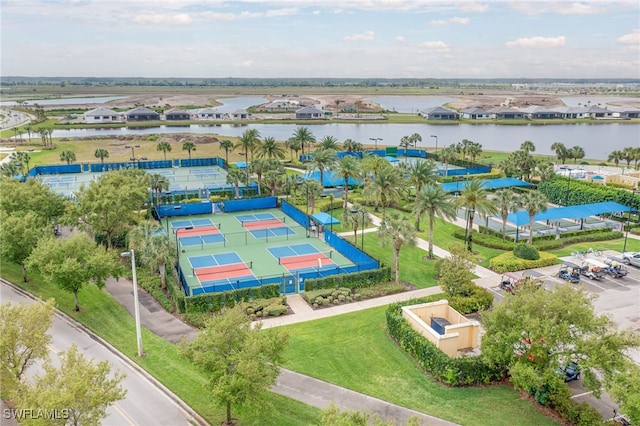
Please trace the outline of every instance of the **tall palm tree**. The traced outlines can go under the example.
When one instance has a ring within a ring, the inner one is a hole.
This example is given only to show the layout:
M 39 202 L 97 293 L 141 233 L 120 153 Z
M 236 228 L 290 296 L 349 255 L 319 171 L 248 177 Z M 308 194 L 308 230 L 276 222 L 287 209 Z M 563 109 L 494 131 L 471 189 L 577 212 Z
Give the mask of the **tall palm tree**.
M 359 178 L 361 174 L 361 162 L 357 158 L 350 155 L 346 155 L 337 161 L 335 168 L 335 173 L 343 177 L 344 185 L 344 205 L 343 207 L 346 211 L 348 202 L 348 182 L 349 178 Z
M 574 164 L 576 164 L 578 159 L 581 159 L 585 157 L 585 152 L 583 148 L 579 146 L 575 146 L 570 149 L 570 157 L 574 159 Z
M 383 245 L 391 244 L 393 252 L 393 260 L 395 272 L 395 283 L 400 284 L 400 273 L 399 254 L 403 245 L 407 245 L 411 246 L 415 245 L 416 230 L 407 217 L 394 212 L 387 217 L 383 218 L 381 225 L 378 231 L 378 236 L 381 240 Z
M 99 148 L 95 150 L 94 155 L 95 157 L 100 159 L 102 164 L 104 163 L 104 159 L 109 157 L 109 153 L 106 149 L 102 148 Z
M 438 153 L 440 161 L 442 161 L 445 165 L 445 176 L 448 176 L 448 166 L 450 162 L 454 161 L 457 157 L 457 153 L 455 145 L 449 145 L 443 149 Z
M 69 150 L 66 150 L 60 153 L 60 161 L 65 161 L 68 165 L 72 162 L 76 161 L 76 156 L 74 152 Z
M 313 215 L 315 207 L 315 199 L 323 193 L 323 189 L 318 181 L 308 179 L 303 182 L 301 186 L 301 194 L 305 194 L 307 201 L 307 205 L 310 210 L 310 214 Z
M 618 150 L 613 150 L 609 155 L 607 161 L 613 161 L 616 167 L 618 166 L 620 161 L 624 159 L 624 155 L 622 151 Z
M 31 135 L 34 130 L 34 129 L 31 123 L 29 123 L 24 126 L 24 130 L 27 132 L 28 136 L 28 141 L 30 144 Z
M 170 183 L 167 177 L 160 174 L 155 173 L 150 175 L 150 187 L 156 195 L 156 205 L 160 205 L 160 197 L 163 190 L 166 191 L 169 189 Z
M 234 147 L 234 149 L 240 148 L 244 151 L 246 167 L 246 179 L 247 185 L 250 180 L 249 177 L 249 163 L 248 156 L 250 151 L 253 152 L 253 150 L 256 146 L 258 142 L 260 137 L 260 133 L 255 129 L 248 129 L 241 135 L 238 141 Z
M 408 153 L 408 149 L 410 145 L 411 147 L 412 142 L 410 138 L 410 136 L 403 136 L 400 141 L 399 146 L 404 148 L 405 156 L 405 162 L 407 161 Z
M 381 168 L 376 177 L 365 185 L 365 193 L 366 195 L 380 200 L 382 205 L 382 219 L 385 218 L 387 202 L 398 198 L 405 185 L 405 181 L 398 169 L 390 165 Z
M 306 127 L 300 127 L 295 130 L 293 134 L 293 138 L 299 142 L 301 147 L 302 154 L 304 157 L 304 147 L 306 143 L 310 144 L 316 141 L 315 137 L 310 130 Z
M 634 169 L 637 170 L 638 168 L 638 163 L 640 160 L 640 147 L 635 147 L 637 148 L 632 148 L 632 153 L 634 164 Z
M 132 229 L 129 234 L 129 243 L 131 248 L 135 249 L 138 254 L 137 258 L 143 266 L 148 267 L 152 273 L 158 272 L 160 276 L 161 288 L 166 290 L 166 270 L 167 263 L 172 263 L 175 257 L 175 249 L 173 246 L 173 239 L 167 238 L 159 233 L 163 228 L 155 222 L 145 221 Z
M 416 231 L 420 231 L 419 225 L 421 215 L 427 213 L 429 219 L 428 256 L 433 259 L 433 232 L 435 217 L 452 220 L 457 216 L 453 204 L 453 196 L 448 192 L 443 190 L 440 186 L 434 185 L 429 185 L 417 193 L 412 212 L 415 216 L 416 220 L 415 225 Z
M 512 190 L 508 189 L 496 191 L 493 201 L 495 204 L 498 212 L 499 212 L 502 219 L 502 239 L 505 240 L 506 238 L 506 223 L 508 218 L 508 214 L 516 211 L 520 206 L 520 202 L 516 195 Z
M 426 161 L 419 161 L 411 165 L 408 170 L 408 174 L 409 180 L 414 187 L 417 195 L 425 185 L 435 183 L 438 175 L 436 165 L 433 160 L 428 160 Z
M 229 151 L 233 149 L 234 145 L 232 141 L 228 140 L 221 140 L 219 143 L 220 149 L 223 149 L 225 152 L 225 160 L 227 165 L 228 165 L 229 159 L 228 160 Z
M 27 151 L 17 151 L 12 153 L 10 157 L 13 161 L 20 169 L 21 174 L 25 176 L 29 174 L 30 169 L 29 164 L 31 157 Z M 18 165 L 19 162 L 19 167 Z
M 309 168 L 313 170 L 317 169 L 320 173 L 319 180 L 320 184 L 324 189 L 324 171 L 332 169 L 336 162 L 335 151 L 331 149 L 318 148 L 314 153 L 313 159 L 309 165 Z
M 264 175 L 263 181 L 265 185 L 269 188 L 270 195 L 274 196 L 277 189 L 282 187 L 284 183 L 285 175 L 282 170 L 275 169 L 271 169 L 266 171 Z
M 354 236 L 354 245 L 357 245 L 357 232 L 360 226 L 363 225 L 363 231 L 370 222 L 370 216 L 366 213 L 366 209 L 364 206 L 357 203 L 354 203 L 350 209 L 344 209 L 341 216 L 341 220 L 345 228 L 353 230 Z
M 630 166 L 631 161 L 633 161 L 634 157 L 634 148 L 632 147 L 626 147 L 622 149 L 623 158 L 627 164 L 627 168 L 631 167 Z
M 483 151 L 482 146 L 480 143 L 472 142 L 468 149 L 468 152 L 470 156 L 471 162 L 475 162 L 477 158 L 481 155 Z
M 258 148 L 256 156 L 259 158 L 263 158 L 272 159 L 272 158 L 281 160 L 285 158 L 285 152 L 283 148 L 276 142 L 275 138 L 271 137 L 266 137 L 263 142 L 261 146 Z
M 535 152 L 536 147 L 532 141 L 526 140 L 521 144 L 520 149 L 528 153 L 531 152 Z
M 471 180 L 460 192 L 460 196 L 453 201 L 456 208 L 465 208 L 468 213 L 468 218 L 466 226 L 466 242 L 468 251 L 472 251 L 472 238 L 474 218 L 476 212 L 483 216 L 491 215 L 496 213 L 497 209 L 495 205 L 489 198 L 489 191 L 484 188 L 482 180 L 476 178 Z
M 235 168 L 230 168 L 227 172 L 226 183 L 233 185 L 235 189 L 235 198 L 238 199 L 240 198 L 239 191 L 239 184 L 244 182 L 244 181 L 247 176 L 241 169 L 233 167 Z
M 292 162 L 293 160 L 293 152 L 295 152 L 297 157 L 297 154 L 300 150 L 302 145 L 300 141 L 294 137 L 292 137 L 285 141 L 285 148 L 289 149 L 290 151 L 290 158 Z
M 263 174 L 271 168 L 267 160 L 261 159 L 257 159 L 252 161 L 250 167 L 249 165 L 250 172 L 256 175 L 258 179 L 258 195 L 261 195 L 261 191 L 262 179 Z
M 331 149 L 335 151 L 339 151 L 338 141 L 335 137 L 331 136 L 326 136 L 320 140 L 320 143 L 319 148 L 327 149 Z
M 561 142 L 554 142 L 551 146 L 551 150 L 555 152 L 557 158 L 560 163 L 564 164 L 565 161 L 568 155 L 568 151 L 565 145 Z
M 171 152 L 172 151 L 172 147 L 170 143 L 166 141 L 162 141 L 158 143 L 157 147 L 157 151 L 159 151 L 163 152 L 164 156 L 164 160 L 166 161 L 167 157 L 167 152 Z
M 191 153 L 192 151 L 196 151 L 196 146 L 193 142 L 189 141 L 185 141 L 182 145 L 182 150 L 188 151 L 189 161 L 191 158 Z
M 539 213 L 547 210 L 548 199 L 542 192 L 530 190 L 523 194 L 521 198 L 521 203 L 522 207 L 526 210 L 529 216 L 529 223 L 530 225 L 528 241 L 530 245 L 533 241 L 534 221 L 535 215 Z
M 420 134 L 416 133 L 413 133 L 409 138 L 412 143 L 414 146 L 414 148 L 416 148 L 418 142 L 422 142 L 422 138 Z
M 535 168 L 536 162 L 532 155 L 528 151 L 524 150 L 518 150 L 509 155 L 509 160 L 513 165 L 515 169 L 519 174 L 521 179 L 525 178 L 529 180 L 532 172 Z
M 351 139 L 346 139 L 343 144 L 343 147 L 344 151 L 351 152 L 362 152 L 363 150 L 363 146 L 362 144 Z
M 362 167 L 363 175 L 365 182 L 365 189 L 371 181 L 376 179 L 380 171 L 383 167 L 390 166 L 390 163 L 385 158 L 375 155 L 365 155 L 362 161 Z M 378 212 L 379 197 L 376 192 L 374 203 L 374 211 Z

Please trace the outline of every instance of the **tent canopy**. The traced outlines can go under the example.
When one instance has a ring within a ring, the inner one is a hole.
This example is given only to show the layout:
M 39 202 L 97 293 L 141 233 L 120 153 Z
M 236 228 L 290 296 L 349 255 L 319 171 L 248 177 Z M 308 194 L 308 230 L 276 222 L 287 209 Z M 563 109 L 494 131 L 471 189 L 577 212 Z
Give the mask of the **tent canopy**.
M 529 183 L 519 179 L 515 178 L 502 178 L 498 179 L 487 179 L 482 181 L 482 187 L 486 189 L 497 189 L 509 187 L 532 187 L 533 185 Z M 447 183 L 443 183 L 441 186 L 444 191 L 451 192 L 458 192 L 464 189 L 465 186 L 471 183 L 468 179 L 467 181 L 451 182 Z
M 534 216 L 534 221 L 540 221 L 564 219 L 581 219 L 586 217 L 608 213 L 625 212 L 634 211 L 633 209 L 615 202 L 605 202 L 554 208 L 549 209 L 544 212 L 539 213 Z M 508 215 L 508 220 L 517 226 L 529 224 L 529 216 L 527 211 L 522 210 Z
M 341 224 L 339 223 L 341 222 L 332 216 L 324 212 L 320 212 L 313 215 L 312 216 L 313 220 L 322 225 Z
M 243 161 L 241 161 L 233 163 L 235 166 L 241 169 L 243 169 L 247 168 L 247 163 Z

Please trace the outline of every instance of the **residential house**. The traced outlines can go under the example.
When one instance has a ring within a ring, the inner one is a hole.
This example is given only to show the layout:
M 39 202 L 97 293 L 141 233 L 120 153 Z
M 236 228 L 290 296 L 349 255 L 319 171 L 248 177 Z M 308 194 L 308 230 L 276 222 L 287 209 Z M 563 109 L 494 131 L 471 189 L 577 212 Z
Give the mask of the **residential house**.
M 226 114 L 220 112 L 213 108 L 205 108 L 197 111 L 196 116 L 198 119 L 205 120 L 216 120 L 225 118 Z
M 182 121 L 190 120 L 191 116 L 189 112 L 185 110 L 175 109 L 176 108 L 172 109 L 168 110 L 170 111 L 165 112 L 165 119 L 168 120 L 184 120 Z
M 524 119 L 524 113 L 518 110 L 506 107 L 498 107 L 490 110 L 489 111 L 493 118 L 500 120 L 511 119 Z
M 461 115 L 457 112 L 443 107 L 437 106 L 436 107 L 428 108 L 420 112 L 419 115 L 429 120 L 458 120 Z
M 538 106 L 533 105 L 526 108 L 519 110 L 524 113 L 525 117 L 531 119 L 554 119 L 561 118 L 562 114 L 558 111 L 554 110 L 551 110 Z
M 84 113 L 83 115 L 86 123 L 103 123 L 122 122 L 124 119 L 123 114 L 114 111 L 103 107 L 100 107 Z
M 300 108 L 300 104 L 299 101 L 290 100 L 278 99 L 264 106 L 264 109 L 269 112 L 280 112 L 293 111 Z
M 323 118 L 323 111 L 313 106 L 308 106 L 303 108 L 296 110 L 295 115 L 296 113 L 296 119 L 318 119 Z
M 487 111 L 481 108 L 474 107 L 470 108 L 466 108 L 460 111 L 461 117 L 465 119 L 478 120 L 491 119 L 491 114 Z
M 555 109 L 561 114 L 561 118 L 570 119 L 576 119 L 589 118 L 589 112 L 587 107 L 577 106 L 579 107 L 563 107 L 559 107 Z
M 588 113 L 591 118 L 597 118 L 601 119 L 606 118 L 613 118 L 613 111 L 611 111 L 607 109 L 596 105 L 591 105 L 593 106 L 588 107 Z
M 608 108 L 612 113 L 612 117 L 615 118 L 629 119 L 634 118 L 640 118 L 640 109 L 630 106 L 609 106 Z
M 160 114 L 148 108 L 144 107 L 137 107 L 126 113 L 127 121 L 147 121 L 160 120 Z
M 250 118 L 250 114 L 244 109 L 239 109 L 231 114 L 232 119 L 237 120 L 241 120 Z

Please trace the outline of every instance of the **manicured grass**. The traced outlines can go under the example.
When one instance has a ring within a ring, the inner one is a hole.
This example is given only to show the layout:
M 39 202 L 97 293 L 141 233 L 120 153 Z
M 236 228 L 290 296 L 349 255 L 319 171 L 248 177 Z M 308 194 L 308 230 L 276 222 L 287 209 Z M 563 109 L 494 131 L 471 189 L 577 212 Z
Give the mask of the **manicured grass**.
M 2 277 L 19 285 L 26 290 L 44 299 L 54 297 L 59 309 L 85 325 L 110 343 L 164 384 L 213 425 L 219 423 L 225 418 L 225 410 L 214 405 L 209 395 L 205 378 L 193 365 L 179 355 L 177 346 L 164 340 L 143 327 L 142 332 L 145 354 L 143 358 L 136 358 L 135 324 L 131 315 L 114 299 L 105 291 L 91 285 L 82 290 L 79 295 L 81 310 L 78 314 L 73 311 L 73 297 L 71 293 L 64 292 L 58 288 L 44 283 L 38 274 L 30 273 L 30 281 L 23 285 L 19 266 L 2 260 Z M 248 408 L 232 407 L 233 416 L 239 418 L 244 425 L 295 425 L 318 423 L 320 418 L 320 410 L 291 399 L 269 392 L 265 401 L 272 409 L 263 409 L 257 412 Z
M 284 367 L 390 402 L 462 424 L 489 425 L 551 425 L 556 423 L 543 415 L 528 401 L 521 398 L 519 394 L 507 385 L 480 387 L 451 388 L 437 383 L 416 365 L 414 361 L 389 338 L 386 332 L 385 306 L 284 327 L 290 336 L 290 343 L 285 352 Z

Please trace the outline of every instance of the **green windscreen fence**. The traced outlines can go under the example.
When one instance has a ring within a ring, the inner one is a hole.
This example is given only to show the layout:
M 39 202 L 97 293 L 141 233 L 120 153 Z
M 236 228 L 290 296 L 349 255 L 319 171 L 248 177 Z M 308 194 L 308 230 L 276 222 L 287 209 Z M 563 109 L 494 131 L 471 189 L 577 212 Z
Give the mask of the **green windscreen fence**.
M 397 152 L 398 148 L 396 147 L 386 147 L 385 150 L 385 154 L 386 156 L 395 157 L 393 158 L 397 157 Z

